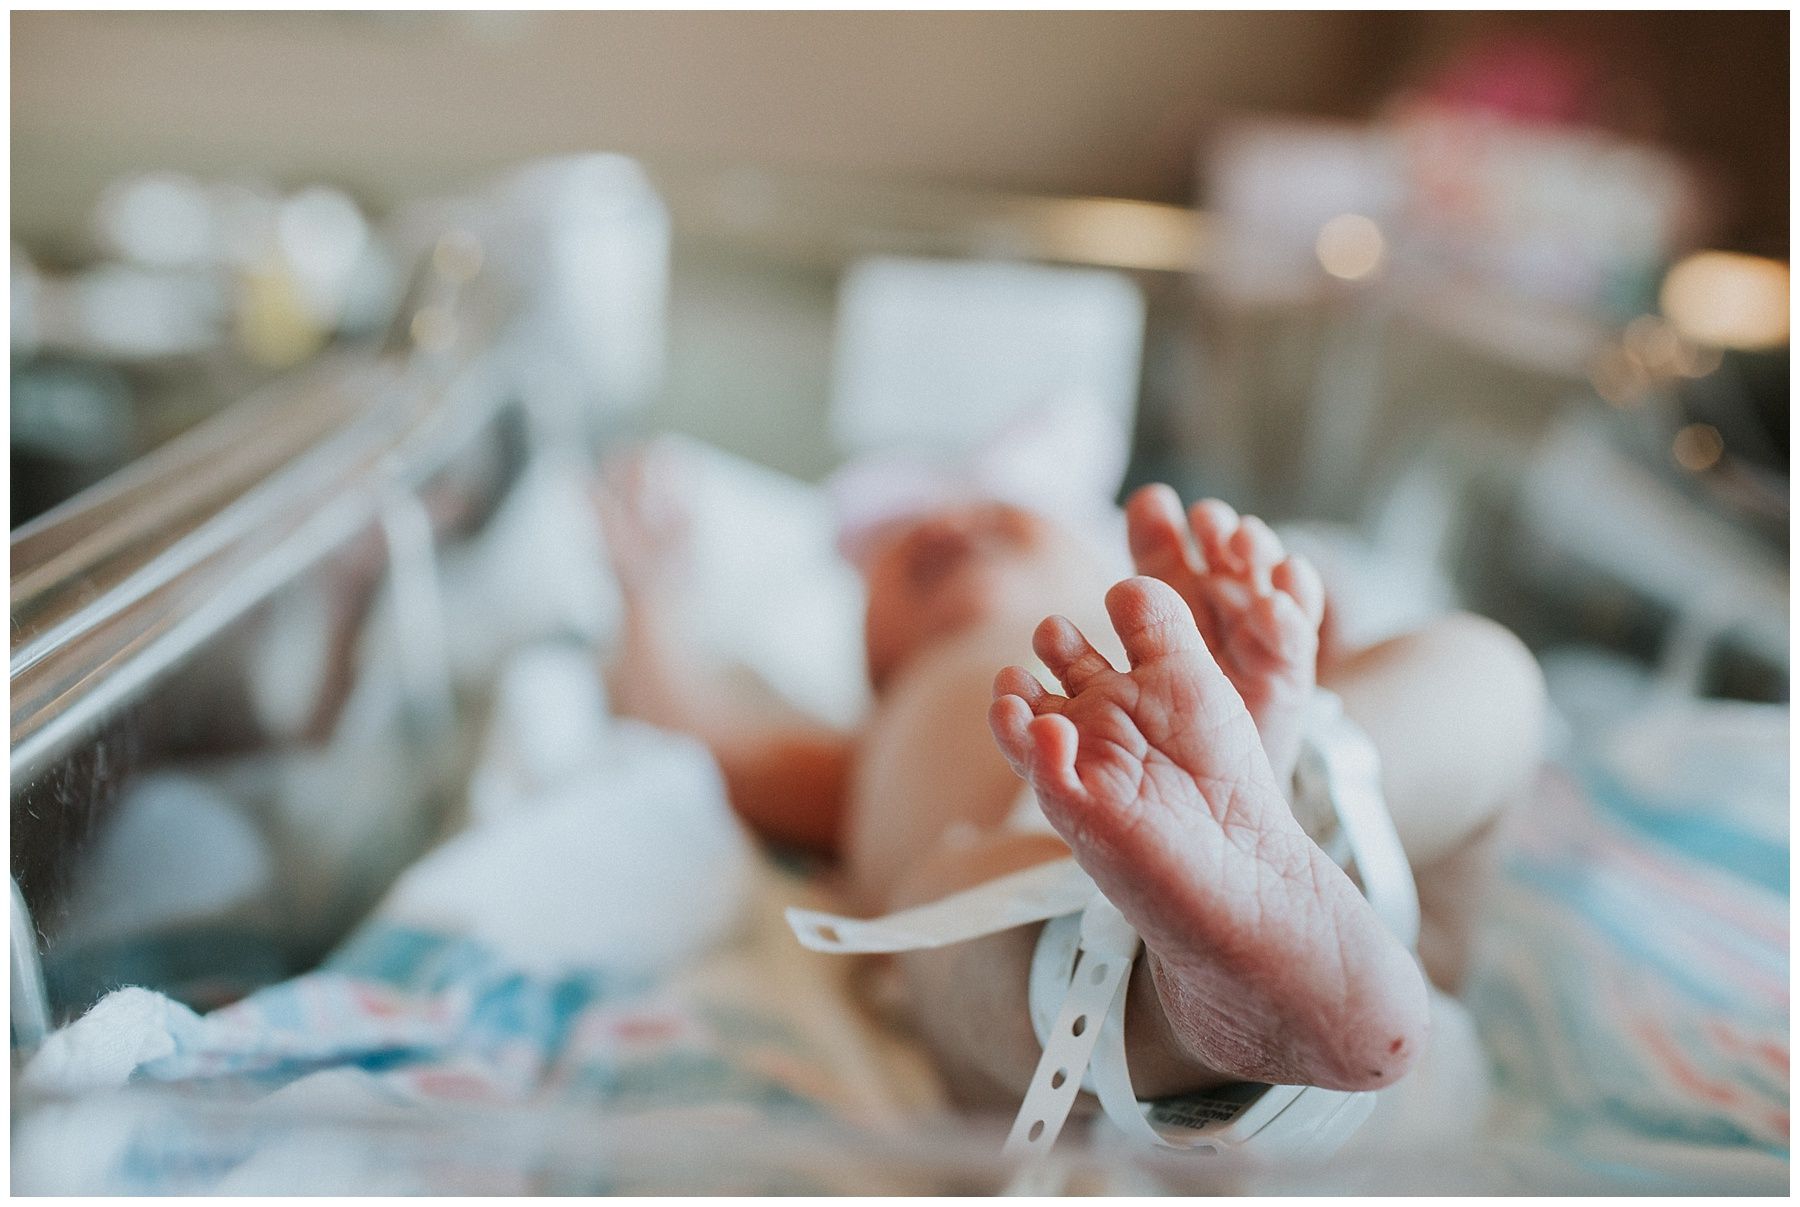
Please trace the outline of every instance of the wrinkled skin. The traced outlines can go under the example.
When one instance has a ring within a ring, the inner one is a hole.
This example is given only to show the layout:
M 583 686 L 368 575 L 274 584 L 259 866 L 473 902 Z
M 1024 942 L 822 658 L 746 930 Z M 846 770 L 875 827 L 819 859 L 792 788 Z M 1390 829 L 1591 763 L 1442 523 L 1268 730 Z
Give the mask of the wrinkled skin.
M 1410 956 L 1384 928 L 1354 886 L 1294 821 L 1242 698 L 1207 649 L 1187 605 L 1173 589 L 1153 578 L 1134 578 L 1114 586 L 1105 602 L 1131 668 L 1115 671 L 1068 621 L 1052 616 L 1038 628 L 1033 646 L 1068 694 L 1051 694 L 1017 666 L 997 678 L 990 724 L 1004 753 L 1035 790 L 1044 812 L 1082 866 L 1143 936 L 1152 956 L 1162 1005 L 1188 1049 L 1216 1070 L 1249 1079 L 1363 1090 L 1389 1084 L 1407 1070 L 1422 1043 L 1428 1014 L 1424 982 Z

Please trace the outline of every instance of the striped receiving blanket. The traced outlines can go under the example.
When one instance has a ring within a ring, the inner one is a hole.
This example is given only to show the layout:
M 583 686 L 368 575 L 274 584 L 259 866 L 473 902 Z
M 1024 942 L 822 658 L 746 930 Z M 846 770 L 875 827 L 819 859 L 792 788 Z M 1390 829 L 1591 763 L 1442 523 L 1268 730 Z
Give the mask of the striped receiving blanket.
M 1496 1069 L 1501 1107 L 1495 1130 L 1542 1148 L 1545 1157 L 1619 1193 L 1785 1192 L 1789 1158 L 1789 963 L 1786 708 L 1693 704 L 1632 722 L 1547 770 L 1538 793 L 1509 825 L 1505 874 L 1489 908 L 1469 1003 Z
M 845 964 L 797 947 L 782 920 L 787 906 L 825 904 L 805 881 L 770 866 L 760 879 L 739 935 L 693 965 L 658 975 L 527 971 L 475 941 L 373 920 L 318 969 L 203 1015 L 148 989 L 118 989 L 52 1038 L 27 1067 L 13 1145 L 14 1190 L 25 1193 L 92 1194 L 846 1193 L 853 1170 L 820 1170 L 804 1150 L 776 1151 L 768 1137 L 893 1130 L 906 1120 L 937 1113 L 940 1103 L 922 1063 L 856 1007 Z M 761 1136 L 762 1149 L 718 1169 L 694 1165 L 693 1156 Z

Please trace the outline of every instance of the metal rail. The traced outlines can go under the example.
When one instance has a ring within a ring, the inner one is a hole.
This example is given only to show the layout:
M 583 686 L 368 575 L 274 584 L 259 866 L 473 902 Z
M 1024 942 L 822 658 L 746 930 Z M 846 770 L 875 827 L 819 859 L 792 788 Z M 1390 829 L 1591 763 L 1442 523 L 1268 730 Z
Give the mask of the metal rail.
M 533 382 L 555 380 L 536 418 L 545 431 L 564 437 L 581 428 L 583 408 L 620 402 L 627 393 L 594 371 L 592 345 L 630 347 L 659 316 L 668 240 L 660 203 L 633 164 L 595 155 L 537 164 L 481 197 L 417 208 L 396 221 L 397 238 L 418 264 L 409 298 L 385 348 L 342 353 L 269 387 L 11 534 L 11 786 L 15 797 L 94 737 L 126 706 L 241 617 L 392 512 L 480 437 L 504 407 L 522 400 L 531 410 Z M 29 1051 L 50 1021 L 35 928 L 14 880 L 12 943 L 14 1045 Z M 637 256 L 638 275 L 624 280 L 593 268 L 622 258 L 612 241 Z M 621 332 L 593 319 L 624 311 L 639 325 Z M 569 346 L 561 361 L 548 341 Z
M 455 361 L 416 353 L 395 364 L 329 366 L 312 382 L 240 413 L 230 411 L 166 452 L 150 474 L 72 501 L 80 506 L 48 516 L 14 536 L 13 641 L 10 660 L 12 784 L 18 790 L 97 726 L 115 708 L 372 520 L 384 492 L 396 484 L 413 485 L 452 452 L 452 429 L 468 427 L 501 400 L 471 387 L 480 360 Z

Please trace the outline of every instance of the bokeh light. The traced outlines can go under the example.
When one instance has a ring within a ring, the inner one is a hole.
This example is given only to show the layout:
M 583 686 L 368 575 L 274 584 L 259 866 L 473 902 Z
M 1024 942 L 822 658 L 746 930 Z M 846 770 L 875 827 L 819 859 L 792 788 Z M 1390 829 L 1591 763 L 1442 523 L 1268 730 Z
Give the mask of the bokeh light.
M 1315 246 L 1320 265 L 1332 276 L 1345 280 L 1361 280 L 1374 274 L 1382 264 L 1386 253 L 1386 241 L 1379 227 L 1372 219 L 1360 214 L 1345 213 L 1328 220 L 1320 230 Z
M 1718 430 L 1710 424 L 1696 423 L 1685 426 L 1676 433 L 1672 445 L 1672 455 L 1676 463 L 1683 469 L 1693 473 L 1704 472 L 1718 463 L 1724 451 L 1723 439 Z
M 1693 254 L 1674 265 L 1663 282 L 1660 301 L 1664 315 L 1689 339 L 1716 347 L 1751 351 L 1774 348 L 1785 344 L 1788 338 L 1789 270 L 1784 262 L 1739 253 L 1709 251 Z

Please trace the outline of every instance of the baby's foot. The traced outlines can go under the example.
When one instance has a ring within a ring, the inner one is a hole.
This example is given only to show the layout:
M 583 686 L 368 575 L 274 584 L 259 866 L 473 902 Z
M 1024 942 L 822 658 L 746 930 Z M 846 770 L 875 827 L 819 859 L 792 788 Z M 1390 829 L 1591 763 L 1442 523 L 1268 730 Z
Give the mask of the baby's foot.
M 1117 672 L 1067 619 L 1052 616 L 1038 627 L 1033 646 L 1069 694 L 1049 694 L 1027 671 L 1009 666 L 997 678 L 990 722 L 1002 751 L 1033 787 L 1045 815 L 1072 848 L 1077 861 L 1145 939 L 1160 1000 L 1175 1033 L 1196 1058 L 1226 1077 L 1351 1090 L 1384 1086 L 1406 1071 L 1423 1042 L 1427 1019 L 1424 982 L 1411 956 L 1387 931 L 1349 880 L 1294 822 L 1240 695 L 1210 656 L 1185 602 L 1162 581 L 1139 577 L 1114 586 L 1105 601 L 1132 668 Z
M 1211 499 L 1195 504 L 1184 518 L 1177 494 L 1160 483 L 1139 489 L 1127 503 L 1129 544 L 1137 571 L 1169 583 L 1189 606 L 1205 641 L 1252 715 L 1279 783 L 1288 784 L 1298 756 L 1302 716 L 1315 679 L 1325 592 L 1317 572 L 1302 557 L 1286 555 L 1278 538 L 1264 522 L 1253 516 L 1240 518 L 1228 504 Z

